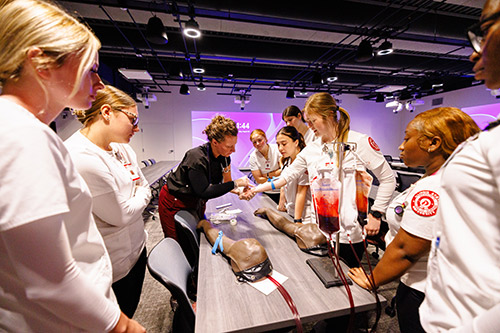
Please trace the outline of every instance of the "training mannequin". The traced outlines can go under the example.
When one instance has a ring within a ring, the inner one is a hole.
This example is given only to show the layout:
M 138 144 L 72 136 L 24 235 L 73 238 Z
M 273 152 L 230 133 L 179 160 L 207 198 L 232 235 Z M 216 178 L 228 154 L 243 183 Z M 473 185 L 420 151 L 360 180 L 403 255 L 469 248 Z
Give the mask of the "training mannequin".
M 311 254 L 323 256 L 327 255 L 327 239 L 321 232 L 316 223 L 311 223 L 305 224 L 292 222 L 282 215 L 274 210 L 269 208 L 259 208 L 254 213 L 254 215 L 263 217 L 268 219 L 274 227 L 292 237 L 295 238 L 297 244 L 302 251 Z
M 230 258 L 230 263 L 233 271 L 240 281 L 256 282 L 263 279 L 272 272 L 272 266 L 264 248 L 255 238 L 248 238 L 235 241 L 223 235 L 219 243 L 222 243 L 222 248 L 217 246 L 223 254 Z M 217 240 L 219 236 L 219 229 L 214 228 L 212 224 L 203 218 L 198 224 L 197 228 L 203 230 L 209 242 L 213 245 Z

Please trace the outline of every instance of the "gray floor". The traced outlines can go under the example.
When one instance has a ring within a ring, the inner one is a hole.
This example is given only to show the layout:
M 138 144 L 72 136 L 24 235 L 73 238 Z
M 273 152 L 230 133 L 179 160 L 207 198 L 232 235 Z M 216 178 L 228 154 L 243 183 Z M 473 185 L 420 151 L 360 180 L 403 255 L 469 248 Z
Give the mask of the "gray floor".
M 146 328 L 149 333 L 172 332 L 171 328 L 173 315 L 172 309 L 170 305 L 170 294 L 167 289 L 154 279 L 147 270 L 140 302 L 134 318 Z M 147 248 L 149 252 L 163 237 L 158 215 L 157 210 L 154 206 L 150 214 L 145 215 L 145 223 L 146 229 L 149 235 L 147 243 Z M 376 331 L 383 332 L 395 333 L 400 332 L 396 317 L 390 318 L 382 308 L 382 314 Z M 356 332 L 368 332 L 373 324 L 375 319 L 375 312 L 373 311 L 366 315 L 360 314 L 356 314 Z M 384 286 L 379 289 L 379 293 L 383 296 L 390 302 L 395 293 L 398 282 L 394 282 Z M 304 326 L 304 332 L 314 332 L 312 323 Z M 374 247 L 369 245 L 368 250 L 370 254 L 374 251 Z M 375 265 L 377 261 L 371 256 L 371 264 Z M 379 251 L 381 256 L 383 251 Z M 322 325 L 318 324 L 316 328 Z

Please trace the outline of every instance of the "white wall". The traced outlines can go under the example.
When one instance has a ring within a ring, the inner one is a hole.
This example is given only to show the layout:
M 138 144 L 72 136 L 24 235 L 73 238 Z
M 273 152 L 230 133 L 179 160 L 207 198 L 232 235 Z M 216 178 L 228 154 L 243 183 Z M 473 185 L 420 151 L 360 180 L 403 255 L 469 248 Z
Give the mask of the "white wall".
M 306 98 L 286 99 L 285 92 L 259 91 L 251 91 L 250 102 L 246 106 L 244 111 L 240 111 L 240 105 L 234 103 L 234 96 L 224 95 L 217 95 L 218 89 L 211 89 L 201 92 L 191 87 L 191 95 L 186 96 L 178 94 L 178 90 L 174 87 L 171 93 L 156 94 L 158 101 L 151 103 L 149 109 L 145 109 L 143 105 L 139 103 L 140 125 L 141 131 L 135 135 L 131 142 L 138 156 L 139 161 L 143 159 L 152 158 L 158 160 L 180 160 L 192 144 L 191 121 L 191 111 L 249 112 L 271 112 L 280 113 L 289 105 L 294 104 L 301 108 L 305 105 Z M 432 108 L 431 103 L 432 99 L 443 97 L 443 106 L 455 106 L 460 108 L 470 106 L 495 103 L 497 101 L 483 85 L 423 98 L 426 105 L 417 106 L 415 112 L 411 113 L 405 111 L 395 114 L 382 103 L 361 100 L 355 95 L 341 95 L 335 97 L 341 100 L 341 105 L 351 114 L 351 129 L 372 136 L 379 146 L 384 154 L 398 156 L 399 152 L 397 148 L 401 142 L 406 124 L 418 113 Z M 58 133 L 64 140 L 81 126 L 70 114 L 65 120 L 61 114 L 56 120 Z

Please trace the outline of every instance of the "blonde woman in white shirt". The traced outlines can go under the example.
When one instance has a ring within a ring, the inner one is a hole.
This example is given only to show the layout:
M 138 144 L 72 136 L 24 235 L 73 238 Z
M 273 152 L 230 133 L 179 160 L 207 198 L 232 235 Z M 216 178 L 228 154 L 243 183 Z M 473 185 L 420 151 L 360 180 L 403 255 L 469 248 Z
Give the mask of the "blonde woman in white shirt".
M 128 144 L 133 135 L 138 131 L 138 112 L 136 103 L 129 95 L 114 87 L 109 85 L 97 93 L 96 99 L 90 109 L 74 111 L 84 127 L 72 135 L 65 143 L 75 163 L 76 167 L 88 185 L 92 195 L 93 207 L 92 211 L 98 228 L 102 235 L 111 259 L 113 270 L 113 288 L 121 309 L 129 317 L 133 316 L 139 302 L 147 262 L 145 245 L 146 235 L 142 213 L 151 199 L 151 192 L 148 183 L 140 170 L 135 153 Z
M 65 107 L 89 108 L 97 92 L 104 87 L 97 72 L 100 42 L 87 27 L 56 6 L 44 1 L 20 0 L 16 1 L 0 1 L 0 83 L 2 90 L 0 97 L 0 120 L 4 126 L 0 134 L 0 197 L 0 280 L 0 331 L 13 332 L 145 332 L 144 328 L 121 313 L 111 288 L 112 271 L 108 254 L 92 216 L 90 191 L 76 170 L 68 152 L 60 138 L 48 126 Z
M 269 144 L 265 132 L 260 129 L 254 129 L 250 135 L 250 139 L 255 149 L 250 155 L 249 162 L 251 171 L 256 183 L 261 184 L 274 177 L 278 177 L 280 175 L 281 171 L 279 164 L 279 160 L 281 156 L 279 152 L 276 144 Z

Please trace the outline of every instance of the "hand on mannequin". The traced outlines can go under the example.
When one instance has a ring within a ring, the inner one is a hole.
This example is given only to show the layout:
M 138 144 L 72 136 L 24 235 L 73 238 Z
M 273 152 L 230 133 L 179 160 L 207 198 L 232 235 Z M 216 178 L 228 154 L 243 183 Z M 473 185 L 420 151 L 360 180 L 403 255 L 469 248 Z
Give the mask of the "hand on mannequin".
M 377 218 L 375 218 L 372 214 L 368 214 L 368 221 L 365 227 L 364 227 L 366 232 L 368 236 L 372 236 L 377 235 L 380 229 L 381 219 Z
M 122 311 L 118 322 L 115 326 L 110 332 L 111 333 L 145 333 L 146 329 L 136 321 L 127 317 Z

